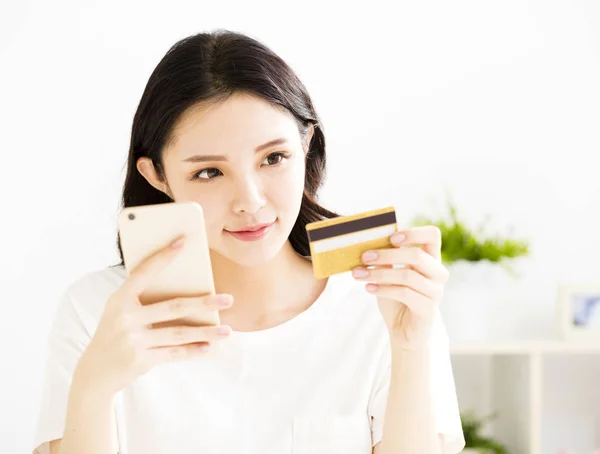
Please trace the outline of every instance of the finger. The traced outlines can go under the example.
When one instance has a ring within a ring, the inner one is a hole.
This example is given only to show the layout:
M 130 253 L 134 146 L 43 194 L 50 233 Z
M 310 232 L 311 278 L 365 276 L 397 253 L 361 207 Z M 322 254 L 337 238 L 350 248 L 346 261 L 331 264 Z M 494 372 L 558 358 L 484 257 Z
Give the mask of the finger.
M 441 231 L 437 226 L 433 226 L 421 226 L 412 228 L 398 232 L 391 237 L 392 244 L 396 246 L 418 245 L 428 254 L 439 260 L 441 257 L 442 236 Z
M 219 295 L 212 295 L 201 297 L 188 297 L 176 298 L 140 307 L 140 318 L 142 323 L 146 325 L 167 321 L 174 320 L 190 315 L 224 309 L 231 307 L 233 300 L 232 296 L 227 294 L 221 294 Z
M 399 247 L 397 248 L 388 248 L 365 252 L 362 257 L 363 263 L 369 266 L 390 265 L 407 265 L 424 276 L 440 283 L 445 283 L 448 278 L 448 271 L 441 262 L 429 254 L 419 248 L 409 247 Z
M 394 268 L 379 268 L 369 269 L 360 267 L 353 270 L 353 276 L 359 280 L 384 285 L 399 285 L 408 287 L 428 298 L 435 299 L 441 297 L 442 285 L 426 277 L 412 269 L 406 268 L 402 269 Z
M 134 295 L 138 297 L 153 280 L 172 260 L 183 248 L 183 237 L 179 237 L 171 243 L 146 258 L 137 265 L 128 278 L 123 287 Z
M 144 363 L 150 368 L 153 366 L 161 363 L 185 360 L 205 353 L 210 350 L 211 346 L 207 343 L 197 343 L 191 344 L 177 346 L 161 347 L 153 348 L 146 350 L 144 357 Z
M 152 348 L 157 347 L 174 346 L 202 342 L 208 342 L 226 338 L 231 334 L 231 328 L 227 325 L 202 327 L 181 325 L 177 326 L 149 329 L 146 333 L 146 340 L 148 347 Z
M 434 309 L 435 305 L 432 300 L 425 296 L 408 287 L 393 285 L 367 284 L 367 290 L 372 293 L 381 298 L 385 298 L 397 301 L 405 305 L 415 314 L 419 316 L 429 316 Z

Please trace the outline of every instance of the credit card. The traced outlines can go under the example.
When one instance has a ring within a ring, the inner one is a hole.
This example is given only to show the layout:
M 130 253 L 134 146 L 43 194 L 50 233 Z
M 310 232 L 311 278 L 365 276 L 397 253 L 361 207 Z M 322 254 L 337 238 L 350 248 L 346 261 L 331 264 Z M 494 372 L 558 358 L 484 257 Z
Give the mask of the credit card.
M 368 250 L 392 247 L 390 237 L 398 230 L 395 207 L 387 207 L 362 213 L 314 222 L 306 225 L 309 242 L 314 274 L 319 279 L 328 277 L 332 275 L 349 271 L 358 266 L 364 265 L 361 259 L 363 253 Z

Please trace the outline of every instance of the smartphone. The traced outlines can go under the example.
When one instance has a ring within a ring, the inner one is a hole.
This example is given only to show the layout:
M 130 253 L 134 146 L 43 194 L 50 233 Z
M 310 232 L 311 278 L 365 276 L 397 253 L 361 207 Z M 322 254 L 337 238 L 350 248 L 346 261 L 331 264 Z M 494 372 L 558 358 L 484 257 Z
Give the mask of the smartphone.
M 139 263 L 157 251 L 165 247 L 181 235 L 185 235 L 185 243 L 182 250 L 152 282 L 140 296 L 140 302 L 145 305 L 180 297 L 195 297 L 215 294 L 214 282 L 203 210 L 200 204 L 193 202 L 172 202 L 166 203 L 123 208 L 118 218 L 118 226 L 124 263 L 128 276 Z M 220 324 L 218 309 L 155 325 L 157 327 L 179 325 L 203 326 Z

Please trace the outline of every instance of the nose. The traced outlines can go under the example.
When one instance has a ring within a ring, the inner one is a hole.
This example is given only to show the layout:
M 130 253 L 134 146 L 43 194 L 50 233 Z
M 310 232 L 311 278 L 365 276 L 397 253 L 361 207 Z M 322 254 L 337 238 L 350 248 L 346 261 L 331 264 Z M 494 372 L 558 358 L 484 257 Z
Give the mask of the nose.
M 260 184 L 256 179 L 251 176 L 247 176 L 239 181 L 235 189 L 235 192 L 233 200 L 233 209 L 235 213 L 244 213 L 253 214 L 257 212 L 266 205 L 266 199 Z

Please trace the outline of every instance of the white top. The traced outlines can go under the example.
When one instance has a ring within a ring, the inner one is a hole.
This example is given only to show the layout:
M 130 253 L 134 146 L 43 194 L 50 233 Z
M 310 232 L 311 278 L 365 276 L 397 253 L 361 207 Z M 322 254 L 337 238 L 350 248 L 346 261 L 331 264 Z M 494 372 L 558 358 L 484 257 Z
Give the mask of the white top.
M 194 360 L 157 366 L 122 390 L 115 399 L 115 450 L 123 454 L 175 453 L 180 454 L 287 454 L 368 454 L 381 438 L 390 376 L 390 355 L 389 338 L 374 296 L 364 291 L 364 283 L 356 282 L 349 272 L 331 277 L 323 293 L 307 310 L 281 325 L 261 331 L 232 333 L 231 337 L 220 342 L 216 350 Z M 49 441 L 62 437 L 70 382 L 75 365 L 93 335 L 108 298 L 124 281 L 126 274 L 122 267 L 112 267 L 86 274 L 68 287 L 61 300 L 49 338 L 49 352 L 41 408 L 33 452 L 47 454 Z M 444 454 L 457 454 L 464 445 L 446 332 L 438 312 L 431 342 L 431 385 L 437 430 L 445 435 Z

